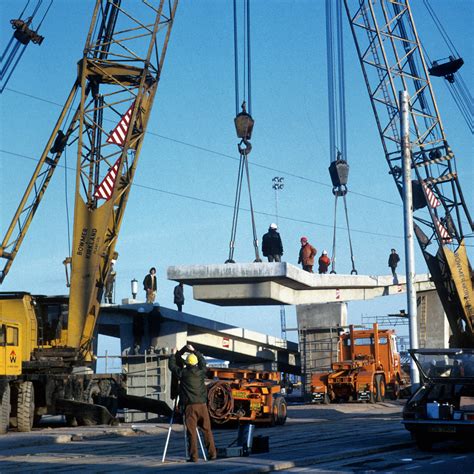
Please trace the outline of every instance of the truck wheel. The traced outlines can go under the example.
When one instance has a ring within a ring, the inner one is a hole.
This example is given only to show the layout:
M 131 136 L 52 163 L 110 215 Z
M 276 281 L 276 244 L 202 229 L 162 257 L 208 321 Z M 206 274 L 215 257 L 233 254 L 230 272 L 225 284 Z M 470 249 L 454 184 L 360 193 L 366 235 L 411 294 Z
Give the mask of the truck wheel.
M 34 390 L 33 383 L 29 381 L 19 383 L 18 388 L 17 413 L 17 429 L 21 432 L 30 432 L 33 426 L 34 414 Z
M 377 400 L 377 379 L 375 375 L 374 377 L 371 391 L 370 392 L 368 403 L 373 404 L 375 404 Z
M 371 394 L 370 392 L 368 403 L 373 404 L 377 403 L 376 402 L 376 395 L 373 390 L 372 392 L 371 390 Z
M 415 441 L 418 448 L 423 451 L 431 451 L 432 446 L 433 444 L 433 440 L 428 434 L 424 433 L 417 433 L 415 436 Z
M 282 425 L 284 425 L 286 421 L 287 417 L 287 407 L 286 400 L 282 397 L 281 397 L 277 399 L 278 401 L 278 413 L 277 424 Z
M 392 389 L 390 393 L 390 396 L 391 400 L 398 400 L 400 397 L 400 385 L 398 381 L 397 381 L 392 384 Z
M 385 381 L 383 375 L 379 374 L 378 373 L 375 377 L 376 395 L 376 402 L 382 402 L 385 400 L 385 396 L 386 388 Z
M 10 401 L 10 386 L 7 382 L 2 395 L 0 402 L 0 434 L 5 434 L 8 428 L 11 408 Z

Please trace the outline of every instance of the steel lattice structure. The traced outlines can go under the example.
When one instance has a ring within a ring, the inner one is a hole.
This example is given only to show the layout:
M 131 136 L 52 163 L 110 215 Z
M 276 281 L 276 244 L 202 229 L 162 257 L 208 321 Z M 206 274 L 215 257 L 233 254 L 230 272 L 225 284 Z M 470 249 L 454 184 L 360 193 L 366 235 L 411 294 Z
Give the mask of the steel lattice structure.
M 472 344 L 473 314 L 472 299 L 457 291 L 447 259 L 447 254 L 462 252 L 465 256 L 464 241 L 466 226 L 469 234 L 474 230 L 474 226 L 464 199 L 456 170 L 454 154 L 447 141 L 429 77 L 426 64 L 408 0 L 344 0 L 345 6 L 363 73 L 375 116 L 386 159 L 398 190 L 402 195 L 402 155 L 399 128 L 399 91 L 406 90 L 410 97 L 410 139 L 412 147 L 412 166 L 414 190 L 415 232 L 433 278 L 450 323 L 456 345 Z M 467 275 L 463 281 L 466 285 L 466 292 L 472 295 L 472 283 Z M 434 207 L 430 206 L 430 200 L 440 205 Z
M 72 255 L 67 260 L 71 265 L 71 283 L 68 336 L 60 343 L 80 348 L 83 356 L 88 353 L 103 291 L 104 282 L 114 255 L 116 242 L 136 168 L 164 61 L 178 0 L 145 0 L 139 1 L 97 0 L 90 25 L 82 59 L 78 62 L 78 75 L 32 177 L 0 248 L 0 256 L 5 262 L 0 281 L 4 279 L 10 268 L 65 148 L 77 156 L 74 228 Z M 109 198 L 104 200 L 97 197 L 96 190 L 113 167 L 118 171 L 111 185 Z M 128 122 L 118 143 L 110 140 L 112 132 L 128 113 Z

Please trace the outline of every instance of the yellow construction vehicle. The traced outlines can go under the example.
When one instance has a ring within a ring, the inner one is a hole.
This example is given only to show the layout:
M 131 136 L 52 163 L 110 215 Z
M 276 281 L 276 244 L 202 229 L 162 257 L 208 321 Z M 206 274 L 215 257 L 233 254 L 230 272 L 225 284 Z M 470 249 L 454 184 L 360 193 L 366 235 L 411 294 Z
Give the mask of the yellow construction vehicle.
M 136 406 L 137 401 L 124 395 L 121 376 L 96 376 L 92 371 L 93 356 L 92 349 L 98 313 L 111 263 L 117 256 L 115 247 L 162 69 L 178 1 L 123 2 L 119 0 L 96 0 L 83 55 L 78 64 L 78 75 L 56 124 L 0 247 L 0 258 L 4 263 L 0 276 L 2 283 L 10 268 L 65 148 L 69 147 L 76 156 L 76 187 L 72 255 L 65 259 L 67 277 L 71 276 L 69 297 L 52 297 L 36 296 L 26 293 L 0 293 L 0 432 L 5 432 L 10 422 L 21 431 L 29 431 L 37 419 L 45 414 L 64 414 L 72 422 L 112 422 L 113 418 L 107 409 L 107 399 L 114 399 L 109 408 L 127 404 Z M 165 414 L 169 408 L 162 402 L 150 410 Z M 100 406 L 90 404 L 99 394 L 102 401 Z

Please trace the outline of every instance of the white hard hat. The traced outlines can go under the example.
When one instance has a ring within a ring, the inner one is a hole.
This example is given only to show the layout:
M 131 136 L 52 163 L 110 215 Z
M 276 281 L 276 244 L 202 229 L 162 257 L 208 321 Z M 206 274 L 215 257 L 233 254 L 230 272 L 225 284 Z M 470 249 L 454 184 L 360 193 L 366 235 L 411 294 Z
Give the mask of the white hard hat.
M 327 255 L 327 251 L 325 250 L 323 250 L 322 254 L 325 255 Z
M 271 229 L 277 229 L 277 224 L 273 223 L 271 223 L 269 227 Z

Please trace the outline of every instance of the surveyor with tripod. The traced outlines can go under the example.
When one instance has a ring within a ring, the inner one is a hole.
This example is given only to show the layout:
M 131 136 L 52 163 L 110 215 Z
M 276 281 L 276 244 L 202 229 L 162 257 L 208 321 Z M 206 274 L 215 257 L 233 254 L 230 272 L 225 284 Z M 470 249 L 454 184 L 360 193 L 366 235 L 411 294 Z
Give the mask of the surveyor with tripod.
M 178 351 L 175 347 L 169 360 L 169 369 L 179 380 L 179 399 L 184 411 L 185 423 L 189 441 L 189 446 L 190 462 L 198 462 L 198 435 L 197 428 L 200 427 L 204 435 L 205 444 L 209 455 L 210 461 L 216 459 L 217 455 L 211 428 L 211 424 L 207 406 L 207 389 L 205 385 L 206 366 L 206 362 L 202 354 L 195 350 L 193 346 L 188 344 Z M 189 352 L 184 367 L 182 355 L 187 352 Z

